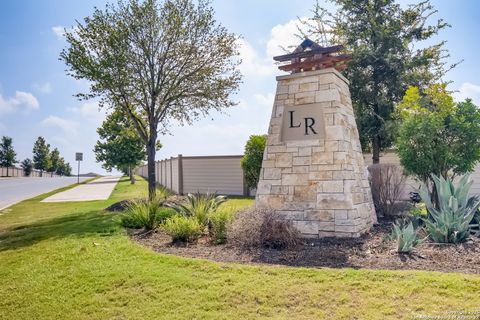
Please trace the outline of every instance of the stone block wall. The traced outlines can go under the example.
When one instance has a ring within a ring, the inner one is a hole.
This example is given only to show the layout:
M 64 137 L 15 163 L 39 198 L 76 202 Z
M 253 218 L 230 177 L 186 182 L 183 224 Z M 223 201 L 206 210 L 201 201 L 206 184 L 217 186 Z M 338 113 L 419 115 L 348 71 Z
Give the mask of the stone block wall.
M 312 71 L 277 77 L 277 88 L 259 182 L 256 195 L 256 208 L 273 208 L 282 218 L 291 220 L 304 237 L 313 238 L 330 236 L 343 237 L 356 237 L 370 229 L 376 219 L 372 199 L 349 92 L 348 81 L 334 68 Z M 285 108 L 300 108 L 313 105 L 317 108 L 321 108 L 320 113 L 323 117 L 324 134 L 315 139 L 295 140 L 282 139 L 282 130 L 286 130 L 282 125 Z

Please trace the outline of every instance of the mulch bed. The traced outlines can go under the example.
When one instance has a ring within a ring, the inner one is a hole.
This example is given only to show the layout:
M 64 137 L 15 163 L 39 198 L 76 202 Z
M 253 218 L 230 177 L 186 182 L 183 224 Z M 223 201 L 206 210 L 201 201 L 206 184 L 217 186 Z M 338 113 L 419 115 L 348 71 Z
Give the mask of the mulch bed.
M 317 268 L 321 267 L 342 268 L 346 267 L 374 269 L 407 270 L 423 270 L 447 272 L 458 272 L 476 274 L 480 274 L 480 239 L 473 238 L 464 243 L 456 245 L 442 244 L 437 244 L 426 242 L 418 247 L 412 254 L 398 254 L 395 250 L 395 242 L 381 240 L 390 233 L 392 220 L 382 220 L 374 227 L 370 233 L 356 239 L 345 239 L 327 238 L 315 241 L 306 241 L 294 248 L 285 250 L 262 248 L 251 250 L 240 249 L 227 244 L 223 245 L 212 245 L 206 237 L 200 239 L 196 244 L 173 244 L 168 236 L 161 231 L 147 233 L 131 230 L 129 232 L 131 238 L 157 252 L 176 255 L 184 257 L 208 259 L 219 262 L 231 262 L 251 264 L 268 264 Z

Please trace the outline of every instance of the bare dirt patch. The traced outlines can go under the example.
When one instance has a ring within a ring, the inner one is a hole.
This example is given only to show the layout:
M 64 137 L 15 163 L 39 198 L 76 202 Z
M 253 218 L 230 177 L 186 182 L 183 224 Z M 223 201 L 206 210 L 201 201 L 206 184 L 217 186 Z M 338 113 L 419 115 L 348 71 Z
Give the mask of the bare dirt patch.
M 371 232 L 358 239 L 342 239 L 328 238 L 315 241 L 306 241 L 291 249 L 283 250 L 260 248 L 252 250 L 243 250 L 227 244 L 223 245 L 212 245 L 207 237 L 201 238 L 196 244 L 172 244 L 169 237 L 161 231 L 146 234 L 138 231 L 129 231 L 131 238 L 157 252 L 193 258 L 201 258 L 221 262 L 254 263 L 270 264 L 305 267 L 357 268 L 403 270 L 423 270 L 447 272 L 456 272 L 476 274 L 480 274 L 480 239 L 473 238 L 464 243 L 456 245 L 438 244 L 427 242 L 421 245 L 411 254 L 398 254 L 395 250 L 395 242 L 382 240 L 390 233 L 392 220 L 383 220 L 371 230 Z

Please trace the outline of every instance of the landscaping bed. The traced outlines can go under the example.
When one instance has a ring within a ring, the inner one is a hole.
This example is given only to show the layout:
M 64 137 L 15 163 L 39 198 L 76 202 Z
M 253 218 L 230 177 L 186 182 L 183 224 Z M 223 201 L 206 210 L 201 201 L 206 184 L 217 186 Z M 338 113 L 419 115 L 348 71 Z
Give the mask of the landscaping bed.
M 306 267 L 355 268 L 380 269 L 428 270 L 433 271 L 480 274 L 480 239 L 473 237 L 463 243 L 455 245 L 449 244 L 435 244 L 427 241 L 417 248 L 410 254 L 400 254 L 396 252 L 394 241 L 388 241 L 382 240 L 391 233 L 392 219 L 382 219 L 368 234 L 356 239 L 342 239 L 328 238 L 312 241 L 305 241 L 294 248 L 281 250 L 264 248 L 249 250 L 240 249 L 228 244 L 222 245 L 212 245 L 207 237 L 200 238 L 195 244 L 172 243 L 171 238 L 160 230 L 148 233 L 131 230 L 129 232 L 131 238 L 157 252 L 178 255 L 178 256 L 208 259 L 221 262 L 234 262 L 252 264 L 271 264 Z

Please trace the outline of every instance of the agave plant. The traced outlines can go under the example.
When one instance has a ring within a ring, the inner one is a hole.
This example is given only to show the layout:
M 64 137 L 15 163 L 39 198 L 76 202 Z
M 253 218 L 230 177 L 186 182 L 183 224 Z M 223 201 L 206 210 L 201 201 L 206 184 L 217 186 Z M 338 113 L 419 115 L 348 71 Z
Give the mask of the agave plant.
M 188 194 L 186 200 L 184 204 L 171 203 L 167 203 L 166 206 L 170 207 L 185 217 L 195 217 L 200 224 L 207 227 L 209 220 L 209 214 L 213 212 L 223 203 L 227 200 L 226 196 L 217 195 L 216 193 L 209 193 L 203 194 L 198 192 L 194 194 Z
M 450 178 L 445 179 L 440 176 L 432 175 L 437 193 L 438 202 L 436 208 L 433 206 L 431 197 L 425 184 L 420 188 L 420 194 L 425 204 L 429 214 L 425 222 L 425 228 L 429 236 L 433 241 L 441 243 L 457 243 L 463 241 L 469 236 L 470 224 L 480 204 L 479 196 L 468 197 L 469 190 L 473 182 L 469 175 L 462 176 L 456 188 Z
M 397 220 L 393 225 L 391 237 L 392 239 L 396 240 L 397 244 L 397 252 L 404 253 L 410 253 L 415 247 L 423 242 L 423 239 L 419 239 L 416 230 L 413 225 L 412 221 L 401 220 Z

